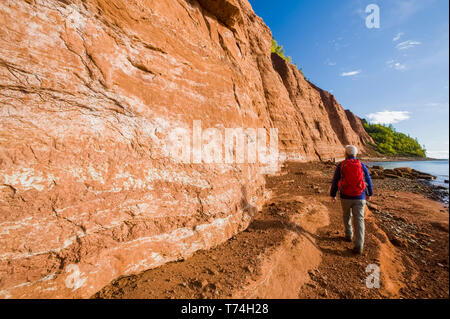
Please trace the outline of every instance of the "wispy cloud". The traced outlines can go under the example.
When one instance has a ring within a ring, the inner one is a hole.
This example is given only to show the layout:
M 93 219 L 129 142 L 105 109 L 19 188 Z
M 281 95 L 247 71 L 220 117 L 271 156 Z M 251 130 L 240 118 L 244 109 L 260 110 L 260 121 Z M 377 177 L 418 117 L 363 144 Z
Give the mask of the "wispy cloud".
M 401 37 L 403 35 L 405 34 L 402 32 L 401 32 L 397 33 L 397 35 L 391 40 L 395 42 L 398 41 Z
M 362 72 L 360 71 L 362 70 L 356 70 L 354 71 L 346 72 L 342 72 L 340 75 L 343 77 L 354 76 Z
M 336 62 L 332 61 L 329 59 L 328 58 L 325 62 L 325 64 L 327 64 L 329 66 L 335 66 L 336 64 Z
M 396 45 L 396 48 L 399 50 L 403 50 L 411 48 L 417 46 L 421 44 L 421 42 L 412 40 L 408 40 L 403 42 L 402 42 Z
M 394 65 L 394 69 L 401 71 L 406 70 L 406 66 L 405 65 L 398 62 L 397 61 Z
M 406 65 L 399 63 L 401 62 L 397 62 L 394 60 L 389 60 L 385 63 L 389 66 L 388 67 L 392 68 L 396 70 L 402 71 L 407 69 Z
M 407 111 L 380 111 L 382 112 L 371 113 L 367 115 L 367 117 L 372 123 L 377 124 L 392 124 L 397 123 L 401 121 L 406 120 L 410 118 L 410 113 Z
M 329 40 L 329 44 L 337 51 L 338 51 L 343 48 L 347 47 L 351 44 L 345 43 L 343 43 L 344 38 L 340 37 L 336 38 L 338 39 L 334 39 L 330 41 Z

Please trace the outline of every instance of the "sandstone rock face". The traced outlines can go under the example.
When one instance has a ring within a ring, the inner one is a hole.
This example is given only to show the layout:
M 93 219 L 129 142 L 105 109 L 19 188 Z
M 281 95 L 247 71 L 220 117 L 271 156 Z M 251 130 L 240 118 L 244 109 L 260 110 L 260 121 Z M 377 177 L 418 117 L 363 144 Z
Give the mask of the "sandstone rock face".
M 336 157 L 342 157 L 342 145 L 352 144 L 356 146 L 365 154 L 370 154 L 374 151 L 365 144 L 370 139 L 359 120 L 359 124 L 350 122 L 348 116 L 344 110 L 331 94 L 319 88 L 305 79 L 296 66 L 286 62 L 276 54 L 271 55 L 273 66 L 281 78 L 291 103 L 281 104 L 275 102 L 273 109 L 279 109 L 282 116 L 274 122 L 276 126 L 285 128 L 280 138 L 282 145 L 292 152 L 298 154 L 307 159 L 326 159 Z M 355 131 L 354 127 L 360 131 Z M 286 123 L 290 123 L 287 127 Z
M 361 119 L 355 115 L 349 110 L 345 110 L 346 115 L 348 119 L 353 130 L 356 132 L 360 139 L 362 144 L 375 143 L 371 136 L 366 132 L 363 126 Z M 375 154 L 373 150 L 372 150 L 368 153 L 372 153 Z
M 287 158 L 313 160 L 341 156 L 343 144 L 352 143 L 367 151 L 364 143 L 333 96 L 307 82 L 295 67 L 270 55 L 271 33 L 246 0 L 189 1 L 185 0 L 8 0 L 0 2 L 0 217 L 0 298 L 87 298 L 118 276 L 132 274 L 189 256 L 197 250 L 210 248 L 221 243 L 245 228 L 266 197 L 261 164 L 176 162 L 168 149 L 170 133 L 181 128 L 193 134 L 193 122 L 199 120 L 204 128 L 267 128 L 278 128 L 281 160 Z M 224 151 L 221 144 L 211 147 Z

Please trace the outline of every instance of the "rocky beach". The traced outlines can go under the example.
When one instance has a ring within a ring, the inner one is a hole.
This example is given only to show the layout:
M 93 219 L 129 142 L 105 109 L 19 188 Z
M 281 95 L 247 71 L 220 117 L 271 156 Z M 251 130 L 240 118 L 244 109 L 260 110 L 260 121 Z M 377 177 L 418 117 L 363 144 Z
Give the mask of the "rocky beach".
M 394 191 L 403 191 L 421 194 L 429 198 L 444 203 L 447 207 L 449 203 L 449 191 L 448 187 L 440 186 L 429 183 L 437 178 L 431 174 L 426 173 L 407 167 L 402 167 L 391 169 L 383 169 L 383 166 L 375 165 L 370 167 L 371 176 L 374 181 L 374 186 L 381 188 L 390 189 Z

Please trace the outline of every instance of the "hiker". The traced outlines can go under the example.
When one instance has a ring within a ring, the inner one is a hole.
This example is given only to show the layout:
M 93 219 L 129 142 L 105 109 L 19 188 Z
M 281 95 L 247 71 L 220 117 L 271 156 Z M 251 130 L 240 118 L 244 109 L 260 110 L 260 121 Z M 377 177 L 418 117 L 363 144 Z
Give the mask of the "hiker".
M 366 192 L 367 194 L 367 201 L 370 201 L 373 191 L 372 183 L 368 169 L 362 162 L 356 159 L 358 149 L 352 145 L 344 146 L 346 159 L 337 166 L 334 175 L 330 192 L 330 196 L 336 201 L 336 195 L 339 188 L 345 230 L 345 239 L 349 242 L 353 242 L 352 216 L 356 235 L 353 252 L 357 254 L 362 254 L 364 243 L 364 233 L 365 229 L 364 222 L 364 212 L 366 201 Z

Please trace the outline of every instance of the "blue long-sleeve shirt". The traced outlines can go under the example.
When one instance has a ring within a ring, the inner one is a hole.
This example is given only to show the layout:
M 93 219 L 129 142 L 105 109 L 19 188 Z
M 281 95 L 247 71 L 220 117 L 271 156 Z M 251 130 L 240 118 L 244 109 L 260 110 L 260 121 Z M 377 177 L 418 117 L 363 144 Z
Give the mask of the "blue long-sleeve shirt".
M 366 189 L 364 190 L 360 196 L 347 196 L 343 194 L 340 191 L 340 198 L 345 199 L 365 199 L 366 197 L 366 192 L 368 196 L 372 196 L 373 194 L 373 187 L 371 178 L 368 170 L 364 163 L 361 162 L 364 174 L 364 177 L 366 185 Z M 336 168 L 334 175 L 330 192 L 330 196 L 335 198 L 338 190 L 338 183 L 341 178 L 341 166 L 342 162 L 341 161 Z M 355 159 L 355 157 L 350 157 L 347 159 Z

